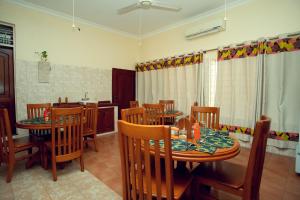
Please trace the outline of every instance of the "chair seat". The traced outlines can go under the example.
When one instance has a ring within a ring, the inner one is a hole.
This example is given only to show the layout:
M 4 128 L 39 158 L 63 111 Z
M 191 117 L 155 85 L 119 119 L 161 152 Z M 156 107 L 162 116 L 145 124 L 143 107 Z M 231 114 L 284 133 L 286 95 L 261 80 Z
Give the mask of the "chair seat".
M 33 147 L 34 146 L 35 146 L 33 142 L 31 141 L 30 137 L 26 136 L 27 137 L 16 138 L 12 141 L 14 141 L 15 152 L 17 152 L 25 150 Z
M 86 128 L 88 129 L 84 129 L 83 132 L 83 136 L 95 135 L 94 134 L 94 130 L 90 128 Z
M 210 185 L 210 186 L 218 188 L 223 187 L 229 187 L 234 189 L 238 189 L 242 187 L 245 176 L 246 171 L 246 167 L 229 162 L 223 161 L 219 162 L 207 163 L 200 164 L 197 168 L 197 169 L 193 172 L 196 177 L 197 181 L 206 185 Z
M 175 170 L 173 171 L 174 185 L 174 199 L 180 199 L 186 190 L 190 185 L 192 181 L 193 177 L 191 173 L 188 172 L 188 170 L 184 171 L 180 170 Z M 152 196 L 156 196 L 157 193 L 156 188 L 156 181 L 155 176 L 152 176 Z M 165 178 L 163 178 L 162 181 L 161 185 L 162 197 L 165 198 L 166 198 L 166 185 Z M 145 174 L 143 178 L 144 184 L 144 192 L 146 195 L 147 190 L 146 185 L 146 179 Z M 151 173 L 154 174 L 154 172 Z

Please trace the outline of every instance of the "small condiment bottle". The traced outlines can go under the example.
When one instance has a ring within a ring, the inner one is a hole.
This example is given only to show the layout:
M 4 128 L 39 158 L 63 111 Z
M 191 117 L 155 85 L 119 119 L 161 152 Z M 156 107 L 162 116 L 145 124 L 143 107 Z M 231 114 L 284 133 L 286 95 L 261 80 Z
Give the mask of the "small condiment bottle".
M 44 112 L 44 120 L 45 122 L 49 121 L 49 113 L 48 109 L 45 109 Z
M 195 140 L 199 140 L 200 138 L 200 126 L 198 122 L 196 120 L 196 122 L 193 127 L 194 129 L 194 138 Z

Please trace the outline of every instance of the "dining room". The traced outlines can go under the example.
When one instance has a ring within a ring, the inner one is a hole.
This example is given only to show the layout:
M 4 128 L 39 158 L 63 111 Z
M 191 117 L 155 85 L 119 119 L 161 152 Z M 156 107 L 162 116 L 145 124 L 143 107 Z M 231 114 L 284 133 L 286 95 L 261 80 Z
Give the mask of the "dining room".
M 300 199 L 300 102 L 298 77 L 300 73 L 300 13 L 300 0 L 184 0 L 105 0 L 101 1 L 63 0 L 0 0 L 0 199 L 50 199 L 160 199 L 287 200 Z

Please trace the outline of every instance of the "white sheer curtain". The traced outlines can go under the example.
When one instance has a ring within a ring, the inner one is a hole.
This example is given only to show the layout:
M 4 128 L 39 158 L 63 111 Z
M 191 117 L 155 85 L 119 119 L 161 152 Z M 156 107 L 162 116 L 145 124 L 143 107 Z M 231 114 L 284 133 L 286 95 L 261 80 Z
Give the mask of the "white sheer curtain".
M 265 86 L 264 84 L 265 96 L 263 106 L 263 113 L 271 117 L 272 120 L 271 127 L 272 130 L 281 131 L 293 131 L 298 132 L 300 124 L 300 84 L 299 80 L 300 70 L 300 50 L 297 51 L 285 52 L 270 54 L 265 55 Z
M 257 90 L 256 85 L 257 67 L 258 61 L 256 56 L 254 57 L 234 58 L 234 59 L 219 61 L 217 68 L 217 81 L 216 88 L 215 105 L 220 107 L 220 121 L 222 124 L 242 126 L 245 127 L 253 127 L 255 120 L 255 116 L 256 98 Z
M 207 53 L 203 54 L 203 65 L 201 65 L 199 69 L 198 92 L 199 90 L 197 100 L 200 106 L 214 106 L 215 104 L 216 83 L 217 75 L 217 51 L 212 51 Z
M 137 73 L 138 85 L 137 97 L 140 104 L 147 103 L 158 103 L 159 100 L 168 99 L 175 100 L 175 109 L 182 111 L 185 114 L 189 114 L 191 106 L 197 99 L 197 90 L 198 86 L 197 81 L 198 71 L 202 64 L 191 64 L 191 65 L 172 67 L 155 70 L 146 71 Z

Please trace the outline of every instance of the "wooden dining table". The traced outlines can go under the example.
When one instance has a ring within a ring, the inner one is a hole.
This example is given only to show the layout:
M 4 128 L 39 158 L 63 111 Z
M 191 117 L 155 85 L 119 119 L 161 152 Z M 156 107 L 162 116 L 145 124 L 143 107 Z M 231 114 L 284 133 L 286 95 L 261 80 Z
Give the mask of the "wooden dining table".
M 210 162 L 215 161 L 226 160 L 232 158 L 236 156 L 240 153 L 240 145 L 238 140 L 234 135 L 230 133 L 229 136 L 234 142 L 232 146 L 228 148 L 219 148 L 212 154 L 195 150 L 191 150 L 181 151 L 172 150 L 172 158 L 174 161 L 193 162 L 199 162 L 197 163 L 206 162 Z M 188 139 L 188 142 L 198 145 L 194 139 Z M 162 148 L 161 151 L 161 157 L 164 157 L 164 152 Z M 178 139 L 178 136 L 176 136 L 172 135 L 172 139 Z
M 234 143 L 232 147 L 226 148 L 218 148 L 215 153 L 211 154 L 194 150 L 190 151 L 191 150 L 185 151 L 172 151 L 172 156 L 173 160 L 181 161 L 200 162 L 209 162 L 213 161 L 226 160 L 232 158 L 236 156 L 240 153 L 240 146 L 239 142 L 237 138 L 235 138 L 233 134 L 229 134 L 231 135 L 229 137 L 233 139 Z M 192 139 L 187 140 L 192 143 L 196 142 Z M 173 138 L 178 138 L 175 136 L 173 136 Z
M 46 121 L 41 118 L 40 119 L 40 120 L 33 121 L 36 119 L 28 120 L 21 120 L 16 122 L 16 128 L 32 130 L 50 130 L 51 128 L 51 121 Z

